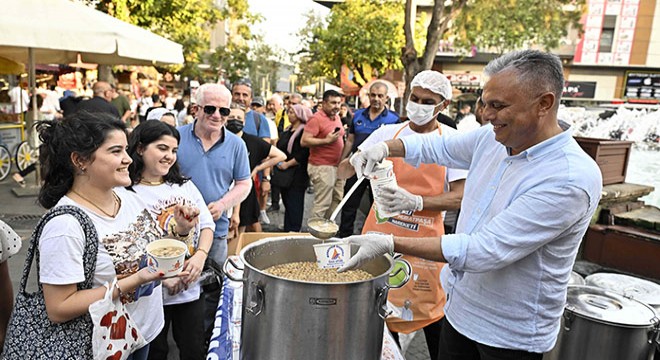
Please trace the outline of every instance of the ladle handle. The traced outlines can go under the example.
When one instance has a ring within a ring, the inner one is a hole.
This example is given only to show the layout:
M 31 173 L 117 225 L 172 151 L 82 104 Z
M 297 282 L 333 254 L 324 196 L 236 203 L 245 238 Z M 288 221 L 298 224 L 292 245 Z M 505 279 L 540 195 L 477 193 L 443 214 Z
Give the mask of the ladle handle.
M 366 177 L 362 176 L 363 177 L 358 178 L 356 182 L 349 190 L 344 196 L 343 198 L 331 215 L 330 219 L 329 220 L 334 222 L 335 219 L 341 210 L 341 209 Z

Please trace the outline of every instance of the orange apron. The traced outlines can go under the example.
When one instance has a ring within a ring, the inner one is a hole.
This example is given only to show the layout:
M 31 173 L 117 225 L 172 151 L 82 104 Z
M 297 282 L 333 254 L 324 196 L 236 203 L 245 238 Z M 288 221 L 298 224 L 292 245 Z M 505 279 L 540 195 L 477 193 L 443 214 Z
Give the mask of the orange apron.
M 440 284 L 440 272 L 445 263 L 430 261 L 412 256 L 404 255 L 396 261 L 405 261 L 411 268 L 410 280 L 402 287 L 397 289 L 389 289 L 388 301 L 394 306 L 402 309 L 401 317 L 388 316 L 387 321 L 388 328 L 393 332 L 410 333 L 420 329 L 440 319 L 444 316 L 443 308 L 446 301 L 445 294 Z M 374 202 L 365 221 L 362 233 L 377 232 L 409 237 L 427 237 L 440 236 L 444 234 L 444 228 L 442 212 L 423 210 L 412 213 L 408 212 L 386 219 L 377 219 Z M 446 167 L 433 164 L 421 164 L 417 169 L 404 162 L 402 158 L 387 158 L 393 162 L 393 167 L 398 186 L 414 194 L 425 196 L 435 196 L 444 193 Z M 396 132 L 393 138 L 395 140 L 408 125 L 407 123 Z M 442 130 L 438 128 L 440 135 Z

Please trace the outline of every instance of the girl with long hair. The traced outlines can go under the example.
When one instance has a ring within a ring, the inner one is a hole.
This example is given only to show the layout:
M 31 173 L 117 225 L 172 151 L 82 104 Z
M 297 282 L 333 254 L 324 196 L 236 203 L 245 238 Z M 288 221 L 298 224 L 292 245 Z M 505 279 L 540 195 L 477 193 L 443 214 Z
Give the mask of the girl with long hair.
M 163 280 L 163 294 L 165 326 L 158 336 L 151 344 L 149 359 L 166 359 L 168 352 L 168 331 L 171 323 L 173 336 L 179 350 L 181 359 L 206 359 L 203 304 L 203 300 L 200 296 L 200 286 L 198 280 L 212 244 L 215 224 L 201 194 L 195 185 L 181 174 L 177 160 L 177 152 L 180 139 L 179 133 L 172 125 L 159 121 L 148 121 L 141 124 L 134 129 L 129 138 L 128 152 L 133 161 L 129 167 L 132 187 L 128 187 L 149 205 L 148 211 L 164 232 L 173 225 L 175 207 L 182 205 L 188 208 L 192 218 L 198 218 L 196 225 L 188 234 L 181 234 L 188 245 L 190 255 L 184 265 L 184 270 L 189 276 Z
M 83 259 L 88 251 L 86 240 L 90 238 L 89 228 L 83 228 L 83 221 L 69 214 L 56 215 L 44 225 L 38 241 L 38 267 L 48 319 L 54 324 L 65 323 L 76 318 L 89 316 L 88 309 L 91 304 L 103 298 L 106 292 L 105 282 L 110 283 L 117 277 L 117 286 L 113 289 L 112 298 L 120 297 L 148 344 L 159 334 L 164 324 L 161 287 L 159 281 L 165 275 L 161 272 L 150 272 L 145 266 L 146 244 L 164 236 L 145 208 L 144 204 L 137 195 L 114 190 L 131 184 L 128 168 L 132 161 L 126 151 L 128 143 L 124 123 L 112 116 L 99 113 L 79 112 L 60 121 L 42 121 L 36 126 L 42 142 L 39 157 L 44 180 L 37 200 L 46 208 L 62 209 L 66 206 L 78 207 L 88 216 L 98 236 L 98 248 L 91 289 L 79 289 L 80 285 L 89 269 Z M 195 223 L 187 219 L 191 215 L 188 209 L 179 207 L 176 216 L 178 224 L 169 236 L 188 233 Z M 146 359 L 150 348 L 146 345 L 129 356 L 129 359 Z M 81 358 L 92 358 L 87 349 L 83 349 Z

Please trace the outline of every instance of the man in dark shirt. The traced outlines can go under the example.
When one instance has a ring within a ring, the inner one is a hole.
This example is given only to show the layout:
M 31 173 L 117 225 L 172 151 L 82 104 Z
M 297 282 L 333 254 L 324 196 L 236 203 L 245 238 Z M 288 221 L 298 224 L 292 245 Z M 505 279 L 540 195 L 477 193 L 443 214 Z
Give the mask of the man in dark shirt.
M 86 111 L 94 113 L 103 112 L 114 116 L 120 119 L 120 115 L 117 109 L 111 102 L 114 92 L 110 84 L 104 81 L 97 81 L 92 88 L 94 95 L 94 97 L 90 99 L 81 101 L 78 105 L 77 111 Z
M 357 110 L 349 127 L 348 137 L 342 155 L 342 160 L 346 158 L 352 153 L 356 151 L 358 146 L 374 131 L 382 125 L 393 124 L 399 122 L 399 115 L 395 112 L 388 109 L 387 104 L 389 99 L 388 92 L 388 88 L 385 83 L 376 81 L 369 88 L 368 94 L 370 102 L 369 107 Z M 368 191 L 369 199 L 373 202 L 371 194 L 371 189 L 368 181 L 364 181 L 351 196 L 342 209 L 341 214 L 341 223 L 339 231 L 339 237 L 347 237 L 353 235 L 355 218 L 362 198 L 365 191 Z M 345 194 L 358 181 L 357 176 L 353 175 L 351 178 L 347 179 L 344 189 Z
M 113 92 L 112 97 L 111 104 L 116 107 L 121 117 L 121 120 L 126 123 L 126 125 L 130 127 L 130 119 L 132 114 L 130 104 L 128 98 L 124 94 L 120 93 L 120 90 L 114 85 L 112 85 Z
M 256 173 L 263 170 L 268 170 L 261 181 L 270 183 L 270 169 L 279 162 L 286 160 L 286 155 L 280 150 L 256 136 L 244 132 L 243 129 L 245 121 L 245 109 L 239 104 L 233 103 L 231 106 L 231 112 L 227 118 L 226 129 L 241 137 L 245 143 L 247 148 L 253 186 L 247 198 L 241 203 L 239 214 L 240 219 L 239 224 L 239 234 L 245 232 L 261 232 L 262 230 L 259 220 L 260 207 L 259 206 L 256 187 L 254 181 Z
M 77 96 L 76 92 L 73 90 L 65 90 L 64 95 L 60 100 L 60 107 L 62 110 L 64 118 L 74 114 L 77 110 L 78 104 L 82 101 L 82 97 Z

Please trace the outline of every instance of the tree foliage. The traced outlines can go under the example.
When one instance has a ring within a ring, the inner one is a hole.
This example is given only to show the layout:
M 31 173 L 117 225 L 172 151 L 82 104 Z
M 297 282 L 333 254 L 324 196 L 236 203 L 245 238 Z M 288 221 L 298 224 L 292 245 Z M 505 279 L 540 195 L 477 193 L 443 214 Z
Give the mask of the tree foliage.
M 326 24 L 319 17 L 308 16 L 306 26 L 299 35 L 302 39 L 304 44 L 302 68 L 311 72 L 313 76 L 325 76 L 338 82 L 341 66 L 346 65 L 360 76 L 355 79 L 368 79 L 373 75 L 366 72 L 370 69 L 377 75 L 383 74 L 387 69 L 400 69 L 399 50 L 403 44 L 403 36 L 401 29 L 403 24 L 402 7 L 401 1 L 395 0 L 348 0 L 333 7 Z
M 463 49 L 468 49 L 473 45 L 482 50 L 491 50 L 499 54 L 509 51 L 528 47 L 534 45 L 541 47 L 547 50 L 558 47 L 560 39 L 566 36 L 569 25 L 574 27 L 578 25 L 585 1 L 581 0 L 515 0 L 497 1 L 473 0 L 468 2 L 464 10 L 457 17 L 454 22 L 454 28 L 451 35 L 455 38 L 455 45 Z
M 305 19 L 305 25 L 299 31 L 297 35 L 304 48 L 297 53 L 292 55 L 292 60 L 297 63 L 298 71 L 297 81 L 302 84 L 312 83 L 317 81 L 319 77 L 326 76 L 333 79 L 338 76 L 337 69 L 327 68 L 322 63 L 322 55 L 320 52 L 311 50 L 311 45 L 319 41 L 319 38 L 327 25 L 323 17 L 311 11 L 304 15 Z M 323 72 L 327 69 L 328 73 Z
M 268 91 L 272 92 L 276 89 L 279 68 L 280 70 L 280 65 L 283 60 L 279 49 L 272 47 L 265 43 L 259 38 L 254 43 L 251 51 L 248 71 L 253 82 L 253 91 L 255 95 L 265 95 Z

